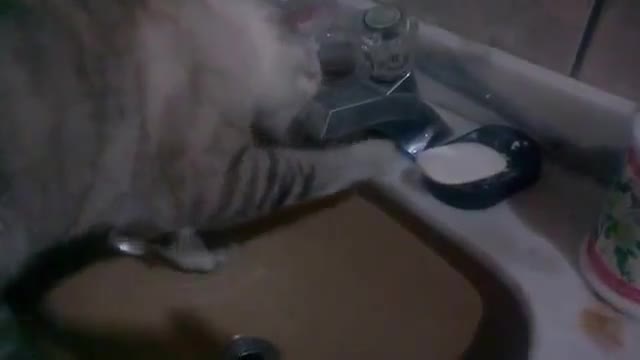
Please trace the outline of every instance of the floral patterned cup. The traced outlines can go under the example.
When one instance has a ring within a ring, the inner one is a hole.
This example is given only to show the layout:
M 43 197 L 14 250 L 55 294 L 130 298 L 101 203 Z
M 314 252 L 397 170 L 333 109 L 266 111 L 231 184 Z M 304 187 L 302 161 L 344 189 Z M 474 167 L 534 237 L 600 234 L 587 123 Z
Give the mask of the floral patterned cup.
M 609 193 L 606 204 L 596 227 L 590 235 L 585 245 L 581 260 L 584 273 L 587 279 L 598 293 L 613 305 L 628 314 L 640 317 L 640 160 L 638 150 L 630 150 L 626 155 L 624 167 L 622 174 L 615 183 Z

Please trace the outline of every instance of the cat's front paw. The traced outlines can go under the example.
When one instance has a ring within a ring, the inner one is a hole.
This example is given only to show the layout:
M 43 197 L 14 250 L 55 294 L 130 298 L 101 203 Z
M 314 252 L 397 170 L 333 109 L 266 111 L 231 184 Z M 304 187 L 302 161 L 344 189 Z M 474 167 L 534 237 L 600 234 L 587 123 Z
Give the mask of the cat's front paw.
M 386 140 L 377 140 L 368 140 L 352 145 L 353 154 L 358 167 L 362 167 L 370 172 L 370 178 L 375 178 L 398 174 L 412 166 L 412 162 L 390 141 Z
M 218 269 L 226 262 L 232 247 L 213 249 L 209 249 L 206 245 L 205 240 L 193 229 L 189 228 L 185 228 L 173 234 L 170 243 L 166 245 L 153 247 L 154 252 L 161 257 L 171 265 L 183 271 L 199 273 L 208 273 Z

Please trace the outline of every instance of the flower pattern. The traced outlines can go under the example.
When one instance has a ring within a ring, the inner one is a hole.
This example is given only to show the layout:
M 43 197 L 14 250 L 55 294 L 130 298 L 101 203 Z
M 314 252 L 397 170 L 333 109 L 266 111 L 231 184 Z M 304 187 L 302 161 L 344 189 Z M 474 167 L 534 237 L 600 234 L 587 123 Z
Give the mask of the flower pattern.
M 597 249 L 606 262 L 619 277 L 632 284 L 640 284 L 638 277 L 638 270 L 633 269 L 640 266 L 640 194 L 635 193 L 633 183 L 636 181 L 631 170 L 627 166 L 622 176 L 613 185 L 606 202 L 605 210 L 600 218 L 596 232 Z

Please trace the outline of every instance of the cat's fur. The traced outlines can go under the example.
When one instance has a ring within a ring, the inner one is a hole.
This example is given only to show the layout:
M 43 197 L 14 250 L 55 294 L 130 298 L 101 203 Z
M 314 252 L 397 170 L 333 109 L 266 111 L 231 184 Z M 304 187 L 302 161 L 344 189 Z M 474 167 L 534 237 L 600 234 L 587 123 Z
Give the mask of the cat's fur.
M 316 57 L 310 47 L 276 25 L 275 11 L 252 0 L 0 0 L 18 3 L 17 9 L 0 17 L 0 231 L 0 287 L 19 271 L 27 259 L 65 239 L 104 224 L 120 229 L 141 225 L 150 235 L 192 228 L 217 229 L 295 202 L 341 190 L 358 181 L 386 173 L 400 158 L 391 144 L 374 139 L 344 147 L 313 151 L 280 146 L 261 147 L 255 143 L 253 130 L 258 129 L 284 145 L 292 119 L 306 107 L 319 86 L 320 76 Z M 202 268 L 203 264 L 191 264 L 178 254 L 174 258 L 183 269 Z

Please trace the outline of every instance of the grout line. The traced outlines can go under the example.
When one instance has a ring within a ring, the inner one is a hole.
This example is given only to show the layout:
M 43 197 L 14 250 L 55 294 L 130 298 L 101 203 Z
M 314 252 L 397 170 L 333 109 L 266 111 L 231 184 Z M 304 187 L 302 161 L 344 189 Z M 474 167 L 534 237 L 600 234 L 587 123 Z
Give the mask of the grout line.
M 570 70 L 570 76 L 576 78 L 580 72 L 587 52 L 589 48 L 598 25 L 599 25 L 602 13 L 607 0 L 594 0 L 585 28 L 579 43 L 575 58 Z

